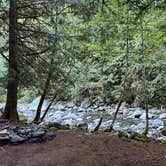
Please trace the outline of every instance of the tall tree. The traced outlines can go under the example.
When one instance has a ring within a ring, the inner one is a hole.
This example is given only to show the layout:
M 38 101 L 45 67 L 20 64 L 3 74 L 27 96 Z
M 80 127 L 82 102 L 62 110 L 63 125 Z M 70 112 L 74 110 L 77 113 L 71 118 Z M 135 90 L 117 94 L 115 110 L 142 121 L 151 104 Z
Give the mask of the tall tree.
M 9 59 L 8 76 L 8 80 L 7 93 L 7 97 L 5 110 L 3 116 L 3 118 L 5 118 L 15 122 L 19 121 L 18 113 L 17 112 L 17 100 L 18 82 L 18 78 L 17 59 L 17 0 L 10 0 L 9 17 Z

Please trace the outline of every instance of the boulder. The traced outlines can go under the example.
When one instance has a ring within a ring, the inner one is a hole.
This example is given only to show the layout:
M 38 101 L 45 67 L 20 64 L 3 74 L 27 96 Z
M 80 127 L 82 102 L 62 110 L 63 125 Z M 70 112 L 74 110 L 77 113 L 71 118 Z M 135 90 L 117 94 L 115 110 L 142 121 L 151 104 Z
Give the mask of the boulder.
M 138 129 L 143 130 L 145 127 L 145 123 L 141 122 L 137 125 Z
M 142 114 L 138 114 L 134 115 L 134 118 L 139 119 L 141 115 Z
M 46 131 L 42 130 L 36 130 L 38 131 L 34 131 L 31 136 L 33 138 L 42 138 L 46 133 Z
M 51 140 L 55 138 L 56 136 L 55 132 L 47 132 L 45 136 L 46 138 L 46 140 Z
M 149 113 L 148 115 L 149 119 L 154 119 L 156 116 L 153 114 Z M 146 118 L 146 113 L 144 112 L 140 117 L 140 119 L 145 120 Z
M 45 139 L 38 137 L 34 137 L 36 138 L 32 138 L 28 141 L 31 143 L 41 143 L 47 141 Z
M 138 141 L 143 141 L 144 142 L 148 141 L 148 139 L 145 135 L 134 132 L 132 132 L 130 136 L 130 138 Z
M 166 129 L 162 129 L 164 130 L 161 130 L 161 134 L 164 136 L 166 136 Z
M 5 130 L 0 130 L 0 136 L 6 135 L 8 133 L 7 130 L 8 129 L 3 129 Z
M 163 121 L 159 119 L 154 119 L 156 120 L 149 120 L 149 127 L 153 128 L 157 128 L 163 126 L 164 126 L 164 122 Z
M 118 131 L 117 135 L 118 135 L 119 138 L 123 138 L 121 137 L 125 138 L 123 137 L 127 138 L 130 136 L 126 133 L 122 131 Z
M 76 107 L 76 104 L 73 102 L 69 102 L 67 105 L 68 108 L 71 108 Z
M 50 127 L 49 130 L 49 131 L 54 132 L 58 131 L 58 128 L 54 127 Z
M 160 114 L 159 118 L 162 119 L 166 119 L 166 113 L 161 113 L 163 114 Z
M 133 112 L 132 110 L 130 116 L 127 118 L 133 118 L 131 119 L 136 118 L 140 118 L 143 112 L 142 110 L 136 110 Z
M 0 145 L 4 145 L 9 143 L 10 141 L 10 140 L 9 136 L 5 136 L 1 137 L 0 135 Z
M 82 102 L 80 107 L 84 108 L 85 109 L 86 109 L 91 106 L 91 103 L 88 101 L 84 101 Z
M 83 122 L 84 123 L 79 123 L 77 126 L 77 128 L 82 129 L 80 130 L 88 131 L 88 124 Z
M 86 110 L 83 108 L 79 107 L 78 110 L 78 112 L 84 112 Z
M 104 107 L 100 106 L 98 109 L 98 111 L 104 112 L 105 111 L 106 111 Z
M 10 141 L 10 143 L 15 144 L 17 144 L 24 143 L 26 139 L 22 137 L 21 137 L 18 135 L 9 135 Z
M 70 129 L 68 125 L 63 125 L 59 123 L 53 122 L 51 123 L 50 123 L 47 125 L 49 128 L 54 127 L 60 130 L 69 130 Z
M 58 110 L 59 111 L 66 111 L 65 106 L 64 106 L 60 103 L 56 103 L 56 104 L 52 106 L 52 109 L 56 111 Z

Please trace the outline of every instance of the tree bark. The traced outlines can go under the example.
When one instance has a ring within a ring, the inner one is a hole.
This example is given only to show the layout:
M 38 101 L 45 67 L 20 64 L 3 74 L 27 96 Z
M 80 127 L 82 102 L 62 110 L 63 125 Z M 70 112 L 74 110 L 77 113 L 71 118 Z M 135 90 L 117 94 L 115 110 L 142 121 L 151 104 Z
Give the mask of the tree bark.
M 126 85 L 126 82 L 130 79 L 126 78 L 128 77 L 127 73 L 128 75 L 128 70 L 129 62 L 128 64 L 129 49 L 129 10 L 127 10 L 127 19 L 126 34 L 126 42 L 125 57 L 125 62 L 126 66 L 125 77 L 123 83 L 122 82 L 123 89 L 121 93 L 121 94 L 116 110 L 111 124 L 109 130 L 109 132 L 112 132 L 113 130 L 114 124 L 116 120 L 118 113 L 123 101 L 126 94 L 127 89 L 130 88 L 130 84 L 128 85 Z
M 40 100 L 37 110 L 36 115 L 33 121 L 36 123 L 38 123 L 40 119 L 42 105 L 43 105 L 45 98 L 46 97 L 50 82 L 52 75 L 52 67 L 50 67 L 48 74 L 47 80 L 46 80 L 42 95 L 40 99 Z M 52 65 L 52 64 L 53 63 L 49 64 Z
M 142 75 L 143 87 L 144 103 L 145 110 L 146 116 L 145 129 L 143 133 L 146 137 L 147 136 L 149 129 L 149 114 L 148 99 L 148 89 L 146 79 L 146 68 L 145 64 L 146 66 L 145 59 L 145 54 L 144 39 L 144 34 L 143 19 L 143 15 L 142 13 L 140 20 L 141 36 L 141 63 L 143 64 Z
M 47 107 L 43 115 L 40 120 L 40 122 L 42 122 L 46 115 L 53 103 L 56 98 L 57 94 L 55 94 Z
M 94 130 L 94 132 L 98 131 L 101 125 L 103 118 L 101 117 L 98 124 L 97 125 Z
M 8 77 L 8 81 L 7 92 L 7 96 L 6 105 L 4 113 L 2 117 L 11 121 L 17 122 L 19 119 L 17 111 L 17 100 L 18 82 L 18 78 L 17 59 L 17 0 L 10 0 L 9 19 L 9 58 Z

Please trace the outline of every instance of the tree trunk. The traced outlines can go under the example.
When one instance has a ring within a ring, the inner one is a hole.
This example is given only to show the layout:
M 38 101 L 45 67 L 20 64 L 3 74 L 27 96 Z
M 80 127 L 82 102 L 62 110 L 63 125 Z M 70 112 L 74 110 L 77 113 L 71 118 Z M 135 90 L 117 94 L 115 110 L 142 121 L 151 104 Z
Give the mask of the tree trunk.
M 94 132 L 98 131 L 102 123 L 103 118 L 101 117 L 98 124 L 97 125 L 94 130 Z
M 48 74 L 47 80 L 46 80 L 43 92 L 41 97 L 40 100 L 37 110 L 36 115 L 33 121 L 36 123 L 38 123 L 40 119 L 42 105 L 43 105 L 45 98 L 47 94 L 48 89 L 52 75 L 52 67 L 50 67 Z M 49 64 L 52 65 L 52 64 L 53 63 Z
M 126 34 L 126 43 L 125 56 L 125 60 L 126 68 L 124 82 L 122 83 L 123 89 L 121 93 L 121 94 L 116 110 L 111 124 L 109 130 L 109 132 L 112 132 L 113 130 L 114 124 L 116 120 L 117 116 L 118 113 L 123 101 L 126 94 L 127 89 L 130 88 L 130 84 L 128 85 L 126 85 L 126 82 L 130 79 L 126 78 L 128 77 L 128 69 L 129 65 L 128 61 L 129 51 L 129 10 L 127 10 L 127 19 Z
M 56 98 L 57 94 L 55 94 L 52 99 L 48 106 L 47 107 L 43 115 L 40 120 L 40 122 L 42 122 L 46 115 L 53 103 Z
M 146 79 L 146 68 L 145 64 L 146 66 L 145 59 L 145 54 L 144 39 L 144 34 L 143 19 L 143 14 L 142 14 L 140 19 L 141 33 L 141 62 L 143 65 L 142 73 L 143 89 L 144 93 L 143 91 L 144 99 L 144 104 L 146 115 L 146 122 L 145 122 L 146 124 L 145 129 L 143 133 L 146 136 L 148 134 L 149 128 L 149 114 L 148 99 L 148 89 Z
M 8 77 L 8 81 L 7 92 L 7 96 L 6 105 L 4 113 L 2 117 L 11 121 L 17 122 L 19 119 L 17 111 L 17 103 L 18 79 L 17 60 L 17 0 L 10 0 L 9 19 L 9 58 Z
M 114 115 L 113 120 L 110 126 L 109 131 L 110 132 L 112 132 L 115 121 L 120 108 L 123 101 L 124 94 L 122 94 L 122 97 L 121 95 L 120 100 L 118 104 Z

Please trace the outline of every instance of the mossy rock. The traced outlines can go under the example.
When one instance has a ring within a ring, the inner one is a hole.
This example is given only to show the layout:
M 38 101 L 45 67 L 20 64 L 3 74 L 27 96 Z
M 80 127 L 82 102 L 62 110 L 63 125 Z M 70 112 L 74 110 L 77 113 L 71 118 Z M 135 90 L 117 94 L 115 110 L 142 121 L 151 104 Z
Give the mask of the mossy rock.
M 165 128 L 161 130 L 161 134 L 164 136 L 166 136 L 166 128 Z
M 122 131 L 118 131 L 118 133 L 117 134 L 119 138 L 128 138 L 128 134 Z
M 105 132 L 110 132 L 110 129 L 108 128 L 106 128 L 102 131 Z
M 47 125 L 49 128 L 54 127 L 60 130 L 69 130 L 70 129 L 69 125 L 63 125 L 59 123 L 53 122 L 52 122 Z
M 42 125 L 41 127 L 46 130 L 48 130 L 50 128 L 46 125 Z
M 25 125 L 25 126 L 29 125 L 27 121 L 28 120 L 20 120 L 20 124 Z
M 91 130 L 90 133 L 96 134 L 103 133 L 101 131 L 97 131 Z
M 131 139 L 127 137 L 122 137 L 120 138 L 124 141 L 131 142 Z
M 58 131 L 58 128 L 54 127 L 50 127 L 49 130 L 49 131 L 54 132 Z
M 166 140 L 161 140 L 160 143 L 161 144 L 166 146 Z
M 150 141 L 148 137 L 142 134 L 136 133 L 137 132 L 132 132 L 130 136 L 130 139 L 133 139 L 139 141 L 145 142 L 149 142 Z

